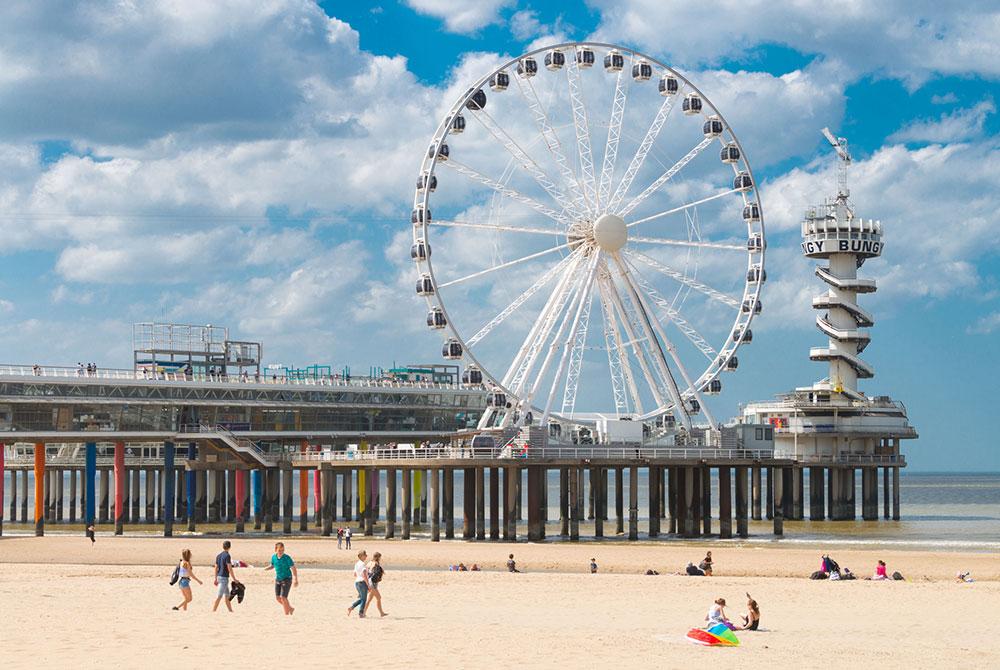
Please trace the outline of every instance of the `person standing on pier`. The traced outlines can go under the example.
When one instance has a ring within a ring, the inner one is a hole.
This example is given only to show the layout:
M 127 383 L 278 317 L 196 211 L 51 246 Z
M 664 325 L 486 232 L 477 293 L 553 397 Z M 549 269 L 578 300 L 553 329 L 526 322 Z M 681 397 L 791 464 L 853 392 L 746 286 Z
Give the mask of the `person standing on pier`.
M 190 580 L 194 578 L 200 585 L 204 583 L 193 573 L 193 569 L 191 563 L 191 552 L 189 548 L 182 551 L 182 559 L 179 568 L 179 587 L 184 597 L 184 601 L 179 605 L 173 607 L 173 610 L 187 610 L 187 606 L 193 599 L 192 592 L 190 586 Z
M 359 617 L 364 619 L 370 584 L 370 578 L 368 568 L 366 564 L 367 553 L 362 549 L 357 555 L 358 559 L 354 568 L 354 582 L 358 595 L 358 599 L 346 610 L 349 617 L 355 608 L 359 606 Z
M 298 586 L 297 570 L 293 560 L 286 552 L 282 541 L 275 544 L 275 552 L 272 556 L 270 564 L 265 570 L 275 570 L 275 592 L 276 600 L 283 608 L 284 614 L 289 615 L 294 614 L 294 609 L 290 604 L 288 597 L 292 586 Z
M 231 556 L 229 552 L 231 545 L 231 541 L 227 540 L 223 542 L 223 551 L 218 554 L 215 560 L 215 567 L 214 584 L 217 588 L 217 596 L 213 605 L 212 611 L 216 612 L 220 602 L 224 598 L 227 609 L 232 613 L 231 597 L 229 587 L 230 580 L 235 578 Z

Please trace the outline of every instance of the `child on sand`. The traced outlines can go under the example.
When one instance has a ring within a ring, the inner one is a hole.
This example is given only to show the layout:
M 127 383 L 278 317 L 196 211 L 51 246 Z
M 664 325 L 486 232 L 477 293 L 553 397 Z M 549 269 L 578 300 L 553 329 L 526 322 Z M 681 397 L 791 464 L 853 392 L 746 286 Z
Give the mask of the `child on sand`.
M 282 541 L 275 544 L 275 553 L 271 556 L 270 564 L 265 570 L 275 570 L 275 594 L 276 600 L 282 607 L 285 615 L 290 615 L 294 613 L 294 609 L 290 604 L 288 597 L 292 586 L 298 586 L 297 569 L 292 558 L 286 552 Z
M 192 592 L 190 586 L 190 580 L 193 579 L 201 585 L 203 583 L 193 572 L 191 561 L 191 552 L 189 548 L 182 551 L 182 558 L 179 570 L 179 587 L 184 597 L 184 601 L 179 605 L 173 607 L 173 610 L 187 610 L 187 606 L 193 599 Z
M 515 560 L 514 559 L 514 554 L 510 554 L 506 564 L 509 573 L 518 573 L 521 572 L 517 569 Z

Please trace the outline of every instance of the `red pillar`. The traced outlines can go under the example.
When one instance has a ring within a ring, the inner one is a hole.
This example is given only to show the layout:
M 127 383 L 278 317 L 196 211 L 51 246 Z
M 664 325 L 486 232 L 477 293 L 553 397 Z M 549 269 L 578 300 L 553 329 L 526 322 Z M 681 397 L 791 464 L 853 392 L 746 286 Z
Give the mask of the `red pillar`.
M 116 442 L 114 454 L 114 513 L 115 535 L 122 535 L 124 522 L 124 482 L 126 474 L 125 465 L 125 446 L 123 442 Z
M 4 502 L 5 484 L 4 480 L 5 476 L 5 445 L 0 442 L 0 535 L 2 535 L 4 514 L 5 507 Z M 12 487 L 12 496 L 16 497 L 16 485 Z
M 36 443 L 34 451 L 34 473 L 35 479 L 34 506 L 35 532 L 36 536 L 44 536 L 44 520 L 45 470 L 46 452 L 44 443 Z
M 313 473 L 314 514 L 314 518 L 317 523 L 320 521 L 322 508 L 321 503 L 322 494 L 321 496 L 322 486 L 321 473 L 318 465 L 317 468 Z M 322 446 L 318 445 L 314 447 L 314 451 L 319 452 L 322 450 Z
M 245 479 L 247 472 L 244 470 L 237 470 L 235 481 L 235 516 L 238 523 L 244 521 L 244 516 L 245 512 L 244 508 L 245 486 Z

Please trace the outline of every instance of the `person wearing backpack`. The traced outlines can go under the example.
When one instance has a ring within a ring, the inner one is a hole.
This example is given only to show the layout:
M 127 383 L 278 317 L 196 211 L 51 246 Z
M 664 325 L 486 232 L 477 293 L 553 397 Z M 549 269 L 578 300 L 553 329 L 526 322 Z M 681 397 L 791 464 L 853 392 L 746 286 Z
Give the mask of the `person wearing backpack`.
M 379 585 L 384 575 L 384 570 L 380 563 L 381 555 L 379 552 L 375 552 L 372 559 L 367 566 L 368 570 L 370 586 L 368 593 L 366 604 L 364 609 L 367 610 L 372 602 L 374 600 L 379 613 L 381 617 L 387 616 L 382 607 Z
M 179 605 L 173 607 L 173 610 L 187 610 L 187 605 L 191 602 L 193 598 L 189 580 L 193 579 L 201 585 L 203 583 L 193 572 L 191 561 L 191 552 L 189 548 L 182 551 L 182 559 L 176 571 L 179 582 L 179 587 L 184 597 L 184 601 Z

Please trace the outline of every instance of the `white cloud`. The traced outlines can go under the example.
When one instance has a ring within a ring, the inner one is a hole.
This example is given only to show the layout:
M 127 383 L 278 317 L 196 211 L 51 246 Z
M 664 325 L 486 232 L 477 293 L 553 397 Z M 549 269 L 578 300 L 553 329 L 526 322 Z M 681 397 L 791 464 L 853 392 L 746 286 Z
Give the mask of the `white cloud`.
M 997 311 L 984 316 L 977 320 L 976 323 L 969 327 L 966 331 L 970 334 L 990 334 L 999 329 L 1000 329 L 1000 311 Z
M 514 0 L 406 0 L 406 4 L 419 13 L 435 17 L 443 21 L 448 31 L 456 33 L 472 33 L 488 25 L 499 22 L 501 10 L 514 4 Z
M 596 37 L 633 44 L 667 56 L 684 67 L 715 62 L 720 58 L 738 56 L 758 44 L 784 44 L 806 54 L 819 54 L 841 62 L 853 73 L 877 72 L 904 79 L 914 87 L 934 73 L 955 74 L 975 73 L 990 77 L 1000 76 L 1000 47 L 994 37 L 1000 29 L 1000 13 L 995 2 L 981 0 L 948 5 L 928 0 L 893 0 L 875 3 L 857 0 L 828 3 L 805 2 L 779 3 L 762 0 L 723 0 L 708 6 L 683 0 L 592 0 L 603 16 Z
M 931 103 L 936 105 L 940 105 L 953 104 L 958 102 L 958 98 L 952 91 L 943 95 L 933 95 L 931 98 Z
M 12 301 L 0 298 L 0 313 L 10 313 L 15 309 L 15 305 Z
M 986 119 L 991 114 L 995 113 L 996 109 L 993 100 L 984 100 L 970 108 L 960 109 L 942 115 L 936 120 L 918 120 L 911 122 L 887 138 L 891 142 L 928 143 L 948 143 L 964 141 L 981 137 Z
M 511 17 L 509 22 L 511 31 L 516 39 L 523 41 L 531 39 L 539 35 L 543 28 L 536 11 L 532 10 L 522 10 L 514 13 Z

